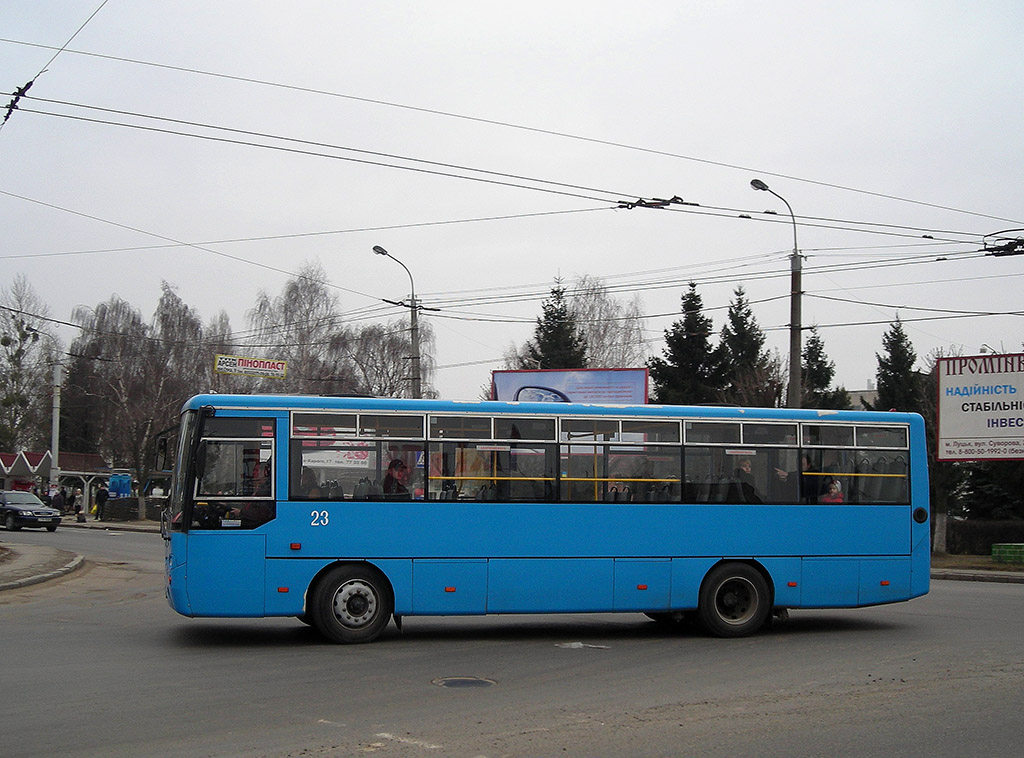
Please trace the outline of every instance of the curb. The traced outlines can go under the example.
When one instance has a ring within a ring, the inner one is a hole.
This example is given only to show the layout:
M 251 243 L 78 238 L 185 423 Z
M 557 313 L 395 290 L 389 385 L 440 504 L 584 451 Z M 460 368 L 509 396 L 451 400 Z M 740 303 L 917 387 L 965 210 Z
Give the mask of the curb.
M 937 580 L 968 581 L 1024 584 L 1024 572 L 969 571 L 959 570 L 942 570 L 931 573 L 931 578 Z
M 81 523 L 73 521 L 61 521 L 60 528 L 86 529 L 93 530 L 116 531 L 150 533 L 160 534 L 160 528 L 158 524 L 134 524 L 131 522 L 125 522 L 107 521 L 99 522 L 94 525 L 89 523 Z
M 75 555 L 73 559 L 63 566 L 55 570 L 17 580 L 0 583 L 0 591 L 19 588 L 40 583 L 66 575 L 80 568 L 84 561 L 84 557 L 80 555 Z

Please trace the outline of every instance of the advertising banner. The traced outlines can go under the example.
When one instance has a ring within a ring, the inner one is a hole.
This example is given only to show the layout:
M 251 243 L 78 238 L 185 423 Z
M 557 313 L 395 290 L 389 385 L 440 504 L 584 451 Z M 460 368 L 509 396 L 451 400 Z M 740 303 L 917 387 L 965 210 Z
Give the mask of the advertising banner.
M 939 358 L 938 364 L 938 422 L 937 459 L 943 461 L 1003 460 L 1024 460 L 1024 354 Z
M 287 361 L 216 354 L 215 359 L 214 373 L 281 379 L 286 377 Z
M 645 367 L 624 369 L 516 370 L 492 372 L 492 399 L 525 402 L 564 402 L 610 404 L 643 404 L 647 403 L 648 371 Z

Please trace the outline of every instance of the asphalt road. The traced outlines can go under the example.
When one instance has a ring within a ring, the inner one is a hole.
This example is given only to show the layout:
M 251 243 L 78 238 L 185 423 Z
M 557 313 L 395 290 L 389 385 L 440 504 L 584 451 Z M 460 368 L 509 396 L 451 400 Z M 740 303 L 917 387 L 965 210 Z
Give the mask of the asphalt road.
M 908 756 L 1017 754 L 1024 721 L 1019 702 L 1024 680 L 1020 643 L 1024 617 L 1024 585 L 936 581 L 931 595 L 906 604 L 859 610 L 794 612 L 789 622 L 749 639 L 707 639 L 695 631 L 667 632 L 638 614 L 407 619 L 401 635 L 392 625 L 379 643 L 347 647 L 332 646 L 295 620 L 189 620 L 173 614 L 162 596 L 162 542 L 157 535 L 68 530 L 53 534 L 20 532 L 10 539 L 50 544 L 87 555 L 87 568 L 51 583 L 0 593 L 1 753 L 7 756 L 205 756 L 527 756 Z M 447 676 L 464 686 L 440 686 Z

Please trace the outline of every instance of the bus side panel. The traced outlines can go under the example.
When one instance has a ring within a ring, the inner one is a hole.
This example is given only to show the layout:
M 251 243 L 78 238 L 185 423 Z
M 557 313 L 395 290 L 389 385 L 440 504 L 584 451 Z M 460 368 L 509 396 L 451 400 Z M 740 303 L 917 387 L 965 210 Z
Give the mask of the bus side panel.
M 179 532 L 172 532 L 168 541 L 165 542 L 165 579 L 166 583 L 165 592 L 170 605 L 176 612 L 188 616 L 192 615 L 188 600 L 186 578 L 186 570 L 188 538 L 186 534 Z
M 800 607 L 808 608 L 853 607 L 858 605 L 860 584 L 860 560 L 855 558 L 804 558 L 803 563 L 803 589 Z
M 323 560 L 267 559 L 265 610 L 267 616 L 297 616 L 305 612 L 306 591 L 313 579 L 329 562 Z
M 679 509 L 683 528 L 676 533 L 666 531 L 667 524 L 655 512 L 643 527 L 666 543 L 656 547 L 672 549 L 669 555 L 763 556 L 784 557 L 806 555 L 832 556 L 869 555 L 907 555 L 909 550 L 909 507 L 888 505 L 720 505 L 674 505 Z
M 800 558 L 763 558 L 758 561 L 768 572 L 774 591 L 773 606 L 778 607 L 798 607 L 802 601 L 803 565 Z
M 413 580 L 413 561 L 406 559 L 372 559 L 367 561 L 382 572 L 390 583 L 394 594 L 395 602 L 394 615 L 399 616 L 412 614 Z
M 609 611 L 613 606 L 614 561 L 607 559 L 495 559 L 488 562 L 488 613 L 569 612 Z
M 865 559 L 860 562 L 860 584 L 858 604 L 862 606 L 889 603 L 905 600 L 909 597 L 911 580 L 911 562 L 909 558 L 901 559 Z
M 271 559 L 267 560 L 265 611 L 266 616 L 297 616 L 307 611 L 306 604 L 311 583 L 322 570 L 339 561 L 321 559 Z M 359 557 L 343 562 L 358 563 L 367 562 L 382 572 L 389 581 L 395 597 L 395 616 L 412 614 L 412 560 L 375 560 L 365 561 Z
M 926 523 L 923 529 L 914 535 L 917 541 L 913 548 L 910 593 L 910 597 L 917 597 L 927 594 L 930 589 L 930 573 L 931 545 L 930 532 Z
M 187 616 L 193 616 L 189 602 L 187 588 L 186 566 L 182 563 L 167 570 L 165 577 L 167 583 L 166 596 L 171 607 L 180 614 Z
M 912 504 L 913 512 L 923 511 L 924 519 L 920 523 L 911 516 L 911 543 L 912 565 L 909 598 L 917 597 L 927 594 L 930 589 L 931 537 L 931 511 L 929 478 L 927 454 L 927 443 L 923 420 L 917 417 L 911 425 L 911 438 Z
M 413 588 L 412 613 L 418 615 L 450 615 L 483 614 L 487 611 L 488 564 L 486 560 L 427 560 L 413 560 Z
M 615 559 L 614 564 L 614 588 L 613 611 L 668 611 L 671 591 L 671 560 L 666 558 L 659 559 Z
M 674 558 L 672 562 L 671 575 L 671 608 L 677 610 L 685 610 L 694 609 L 698 606 L 699 590 L 705 575 L 720 560 L 716 558 Z
M 505 557 L 540 558 L 604 558 L 700 556 L 794 556 L 810 554 L 825 556 L 908 556 L 911 542 L 909 506 L 831 505 L 774 505 L 597 503 L 593 504 L 500 503 L 465 501 L 345 502 L 279 502 L 277 518 L 268 529 L 268 555 L 277 558 L 330 558 L 357 548 L 372 557 L 449 559 Z M 314 520 L 327 526 L 311 526 L 311 512 L 328 515 Z
M 266 540 L 264 534 L 230 532 L 194 532 L 189 535 L 188 561 L 185 566 L 187 589 L 192 615 L 197 616 L 238 617 L 261 617 L 265 615 Z

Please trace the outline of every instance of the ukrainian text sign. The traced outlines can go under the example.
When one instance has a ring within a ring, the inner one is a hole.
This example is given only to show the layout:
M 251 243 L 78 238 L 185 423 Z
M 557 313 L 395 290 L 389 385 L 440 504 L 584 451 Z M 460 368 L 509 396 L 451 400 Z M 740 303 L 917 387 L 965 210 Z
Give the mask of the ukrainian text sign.
M 287 369 L 287 362 L 282 360 L 264 359 L 218 354 L 215 358 L 215 364 L 214 369 L 215 373 L 257 377 L 285 379 Z
M 1024 460 L 1024 354 L 940 358 L 938 362 L 938 459 L 948 461 L 987 460 Z

